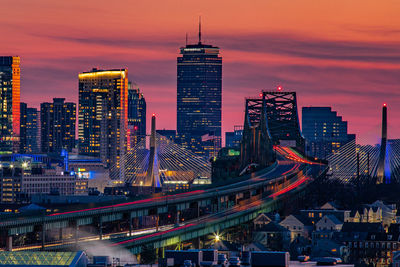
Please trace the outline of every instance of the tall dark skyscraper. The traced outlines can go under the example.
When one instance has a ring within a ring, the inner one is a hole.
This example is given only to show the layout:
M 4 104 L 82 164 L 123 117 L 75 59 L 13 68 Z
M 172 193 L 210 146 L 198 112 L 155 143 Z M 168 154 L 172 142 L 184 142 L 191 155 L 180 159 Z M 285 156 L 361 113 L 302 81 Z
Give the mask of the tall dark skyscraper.
M 39 126 L 38 119 L 38 112 L 36 108 L 28 108 L 26 103 L 21 102 L 20 109 L 21 113 L 20 126 L 20 153 L 39 153 L 40 151 L 38 143 L 38 137 L 39 131 L 38 124 Z
M 120 159 L 126 150 L 126 131 L 128 124 L 128 69 L 123 69 L 103 70 L 93 69 L 92 71 L 80 73 L 79 78 L 79 154 L 102 158 L 102 162 L 119 170 L 120 166 Z
M 136 85 L 129 82 L 128 85 L 128 127 L 127 138 L 128 136 L 127 144 L 129 148 L 133 147 L 143 138 L 145 138 L 146 132 L 146 102 L 144 97 L 140 90 Z
M 8 154 L 18 152 L 20 147 L 19 143 L 20 121 L 20 58 L 11 56 L 0 56 L 0 123 L 0 154 Z
M 41 103 L 41 109 L 40 113 L 41 119 L 41 152 L 46 153 L 53 153 L 51 152 L 59 153 L 63 148 L 70 152 L 75 146 L 75 133 L 76 111 L 76 103 L 66 102 L 64 98 L 54 98 L 52 103 Z
M 188 44 L 180 49 L 181 56 L 177 58 L 177 132 L 183 144 L 185 144 L 195 152 L 207 156 L 209 151 L 205 151 L 205 147 L 211 148 L 210 144 L 204 144 L 210 141 L 210 136 L 215 136 L 219 147 L 221 136 L 221 120 L 222 90 L 222 57 L 219 56 L 219 48 L 211 45 L 206 45 L 201 42 L 201 30 L 199 24 L 199 40 L 197 44 Z M 200 138 L 207 134 L 207 140 Z
M 310 156 L 325 159 L 330 154 L 336 152 L 339 148 L 355 138 L 355 134 L 348 134 L 347 121 L 343 121 L 342 117 L 337 115 L 337 111 L 332 111 L 330 107 L 302 107 L 302 132 L 306 140 L 306 153 Z

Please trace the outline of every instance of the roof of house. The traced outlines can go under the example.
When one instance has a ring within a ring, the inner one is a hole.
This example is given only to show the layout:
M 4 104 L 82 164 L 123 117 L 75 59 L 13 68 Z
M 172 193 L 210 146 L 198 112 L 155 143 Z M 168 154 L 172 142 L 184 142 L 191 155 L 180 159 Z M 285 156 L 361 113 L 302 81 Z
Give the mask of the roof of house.
M 331 214 L 329 214 L 324 216 L 316 223 L 318 224 L 322 222 L 324 221 L 322 220 L 328 219 L 334 223 L 336 225 L 341 225 L 344 223 L 335 216 Z
M 275 222 L 271 222 L 258 228 L 253 231 L 260 232 L 288 232 L 290 231 L 286 228 Z
M 327 202 L 318 209 L 336 210 L 339 210 L 339 208 L 337 204 L 333 202 Z
M 275 217 L 272 213 L 260 213 L 254 220 L 254 222 L 269 222 L 274 221 Z
M 311 220 L 309 220 L 311 219 L 307 217 L 299 214 L 294 214 L 293 216 L 305 225 L 307 225 L 309 226 L 313 225 Z

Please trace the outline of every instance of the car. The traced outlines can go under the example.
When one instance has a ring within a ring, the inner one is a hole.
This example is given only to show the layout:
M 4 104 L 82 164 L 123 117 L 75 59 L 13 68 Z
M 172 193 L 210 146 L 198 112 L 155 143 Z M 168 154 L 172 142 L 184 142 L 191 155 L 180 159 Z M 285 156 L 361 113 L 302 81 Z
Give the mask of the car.
M 184 267 L 192 267 L 192 263 L 191 260 L 185 260 L 183 266 Z
M 337 260 L 334 258 L 328 257 L 325 257 L 317 259 L 317 265 L 335 265 L 337 264 Z
M 229 263 L 229 267 L 231 267 L 240 266 L 241 264 L 239 257 L 230 257 L 228 263 Z
M 306 255 L 300 255 L 299 257 L 298 255 L 298 260 L 301 262 L 306 262 L 310 260 L 310 257 Z
M 217 262 L 219 266 L 220 265 L 223 267 L 228 265 L 228 262 L 226 254 L 218 254 L 218 258 Z

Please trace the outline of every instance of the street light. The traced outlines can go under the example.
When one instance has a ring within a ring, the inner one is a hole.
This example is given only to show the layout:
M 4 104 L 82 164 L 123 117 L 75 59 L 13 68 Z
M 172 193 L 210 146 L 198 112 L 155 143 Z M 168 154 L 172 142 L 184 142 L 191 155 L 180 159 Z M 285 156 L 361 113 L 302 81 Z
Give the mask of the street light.
M 215 242 L 219 242 L 221 239 L 222 238 L 218 235 L 220 234 L 215 234 L 214 237 Z

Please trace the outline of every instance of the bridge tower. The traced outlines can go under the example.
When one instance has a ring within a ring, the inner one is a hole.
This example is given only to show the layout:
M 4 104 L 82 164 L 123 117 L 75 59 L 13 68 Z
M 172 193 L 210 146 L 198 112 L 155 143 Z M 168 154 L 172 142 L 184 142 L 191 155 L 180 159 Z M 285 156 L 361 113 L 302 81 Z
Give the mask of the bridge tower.
M 150 151 L 149 160 L 146 179 L 145 185 L 150 186 L 154 188 L 161 188 L 161 182 L 159 174 L 159 167 L 157 151 L 156 136 L 156 117 L 154 113 L 152 116 L 151 130 L 150 141 Z
M 385 179 L 385 163 L 386 159 L 387 139 L 387 106 L 385 103 L 382 108 L 382 128 L 381 143 L 377 169 L 377 178 L 376 183 L 379 184 L 384 183 Z
M 246 99 L 245 106 L 245 114 L 243 134 L 241 145 L 241 169 L 253 163 L 257 164 L 260 168 L 267 167 L 275 161 L 275 156 L 273 152 L 273 147 L 270 133 L 268 127 L 266 112 L 266 103 L 264 95 L 261 99 Z
M 278 87 L 278 91 L 263 91 L 262 96 L 266 103 L 266 110 L 268 126 L 272 139 L 274 145 L 282 145 L 296 148 L 299 152 L 304 152 L 305 148 L 305 140 L 301 132 L 298 114 L 296 92 L 287 92 L 281 91 L 281 87 Z

